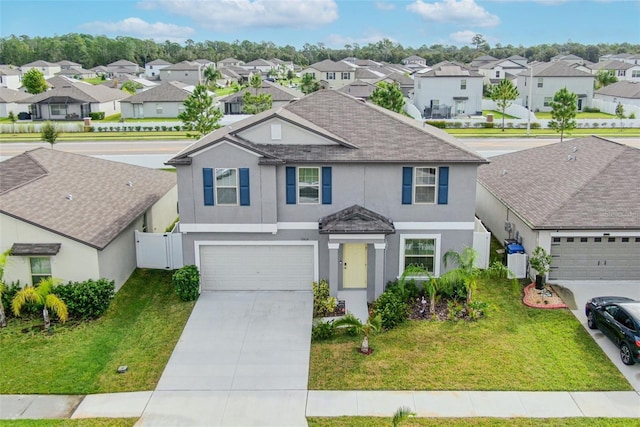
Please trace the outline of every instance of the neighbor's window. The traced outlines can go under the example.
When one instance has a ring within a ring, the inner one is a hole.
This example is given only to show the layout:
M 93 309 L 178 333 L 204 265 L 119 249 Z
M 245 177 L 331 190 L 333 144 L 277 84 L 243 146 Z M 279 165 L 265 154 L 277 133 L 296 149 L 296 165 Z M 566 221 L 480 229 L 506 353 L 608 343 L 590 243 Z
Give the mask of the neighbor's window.
M 428 167 L 415 167 L 415 192 L 414 197 L 415 203 L 435 203 L 436 185 L 436 168 Z
M 327 72 L 326 75 L 327 80 L 335 80 L 335 72 Z
M 618 77 L 624 77 L 626 74 L 626 70 L 618 70 L 617 75 L 618 73 Z
M 499 70 L 495 72 L 495 77 L 498 78 L 500 77 L 500 72 Z
M 349 80 L 350 78 L 350 72 L 342 72 L 341 75 L 341 79 L 344 80 Z
M 466 79 L 462 79 L 460 85 L 460 89 L 462 90 L 466 90 L 467 86 L 467 81 Z
M 550 106 L 550 104 L 553 98 L 551 97 L 545 97 L 544 100 L 544 106 L 546 107 Z
M 300 204 L 315 204 L 319 203 L 320 181 L 319 176 L 319 168 L 298 168 L 298 200 Z
M 420 266 L 427 270 L 430 274 L 434 274 L 435 270 L 435 239 L 406 239 L 404 242 L 404 269 L 411 265 L 415 265 Z
M 217 205 L 236 205 L 238 200 L 237 193 L 238 186 L 237 179 L 237 169 L 233 168 L 215 168 L 216 183 L 215 181 L 216 189 Z
M 162 114 L 163 112 L 163 108 L 162 104 L 157 103 L 156 106 L 156 113 L 158 114 Z
M 640 70 L 632 70 L 632 78 L 640 78 Z
M 46 257 L 34 257 L 30 259 L 31 274 L 32 280 L 32 285 L 38 285 L 42 280 L 52 276 L 51 269 L 51 265 L 50 258 Z
M 538 78 L 537 88 L 538 86 L 538 88 L 542 88 L 543 86 L 543 78 Z
M 309 75 L 314 79 L 316 78 L 315 73 L 316 72 L 313 72 L 309 73 L 305 73 L 305 75 Z
M 51 104 L 50 107 L 50 111 L 52 116 L 66 116 L 67 112 L 67 106 L 64 104 Z

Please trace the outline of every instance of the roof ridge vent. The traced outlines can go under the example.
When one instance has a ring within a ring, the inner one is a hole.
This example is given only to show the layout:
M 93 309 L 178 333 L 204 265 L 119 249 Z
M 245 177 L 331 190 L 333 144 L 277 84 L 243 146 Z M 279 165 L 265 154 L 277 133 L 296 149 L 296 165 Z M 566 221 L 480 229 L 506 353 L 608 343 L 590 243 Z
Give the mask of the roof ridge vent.
M 73 200 L 73 196 L 72 194 L 68 194 L 66 197 L 66 199 L 70 201 Z

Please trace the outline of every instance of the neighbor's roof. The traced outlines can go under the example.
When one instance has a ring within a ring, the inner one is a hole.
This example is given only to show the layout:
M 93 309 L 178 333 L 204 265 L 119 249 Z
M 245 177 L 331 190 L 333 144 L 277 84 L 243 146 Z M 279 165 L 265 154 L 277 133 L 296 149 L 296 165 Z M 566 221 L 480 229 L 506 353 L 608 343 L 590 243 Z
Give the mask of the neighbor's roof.
M 201 67 L 203 65 L 197 62 L 186 61 L 182 61 L 175 64 L 170 65 L 161 69 L 161 71 L 165 72 L 172 71 L 197 71 L 200 69 L 203 73 L 205 67 Z
M 356 80 L 351 83 L 342 87 L 343 88 L 337 89 L 341 92 L 346 93 L 357 98 L 363 98 L 368 99 L 377 87 L 375 84 L 370 83 L 359 80 Z
M 431 70 L 421 73 L 422 72 L 415 73 L 420 77 L 483 77 L 483 75 L 459 64 L 451 62 L 443 62 L 433 66 Z
M 152 61 L 147 63 L 147 65 L 171 65 L 171 63 L 165 60 L 161 59 L 156 59 Z
M 636 82 L 626 81 L 623 80 L 606 86 L 594 92 L 597 95 L 604 95 L 630 99 L 640 99 L 640 82 Z
M 226 140 L 255 152 L 271 161 L 300 163 L 311 162 L 335 162 L 358 163 L 365 162 L 388 163 L 436 163 L 440 162 L 485 163 L 485 159 L 445 132 L 416 120 L 357 99 L 344 93 L 332 90 L 319 90 L 283 107 L 269 110 L 210 133 L 172 158 L 168 164 L 189 163 L 190 155 L 219 142 Z M 242 131 L 271 119 L 278 119 L 295 124 L 336 143 L 331 145 L 279 144 L 251 142 L 241 137 Z
M 186 89 L 189 87 L 194 87 L 181 82 L 175 81 L 169 81 L 144 91 L 131 96 L 125 99 L 121 100 L 121 103 L 133 103 L 156 102 L 184 102 L 191 92 Z
M 312 64 L 305 68 L 311 68 L 316 70 L 320 72 L 350 72 L 355 70 L 355 66 L 351 65 L 344 61 L 340 61 L 336 62 L 329 59 L 325 59 L 325 60 Z
M 275 66 L 275 64 L 269 61 L 260 58 L 243 64 L 243 67 L 250 66 L 267 66 L 271 67 Z
M 533 68 L 533 77 L 594 77 L 591 73 L 577 69 L 567 64 L 561 60 L 557 61 L 538 63 L 532 66 Z
M 21 102 L 32 104 L 48 100 L 54 98 L 64 98 L 76 100 L 81 102 L 94 103 L 101 103 L 111 101 L 120 100 L 128 96 L 126 92 L 101 85 L 94 85 L 81 82 L 70 82 L 68 85 L 58 86 L 50 90 L 25 99 Z
M 606 60 L 608 61 L 603 61 L 595 63 L 591 63 L 589 66 L 590 69 L 595 70 L 626 70 L 637 66 L 638 65 L 618 60 Z
M 271 94 L 272 101 L 281 102 L 286 102 L 303 97 L 303 93 L 297 90 L 283 86 L 282 85 L 265 80 L 263 80 L 261 88 L 257 92 Z M 244 93 L 249 92 L 255 95 L 255 89 L 251 87 L 248 87 L 240 91 L 220 98 L 219 101 L 224 102 L 236 102 L 243 97 Z
M 138 66 L 138 64 L 132 62 L 127 60 L 122 59 L 108 64 L 108 67 L 113 67 L 132 66 Z
M 31 94 L 16 90 L 10 89 L 4 87 L 0 87 L 0 103 L 13 103 L 24 99 L 32 96 Z
M 23 64 L 22 67 L 59 67 L 59 65 L 55 63 L 48 62 L 43 60 L 38 60 L 25 64 Z
M 172 173 L 45 148 L 38 148 L 0 162 L 0 212 L 23 221 L 98 249 L 103 249 L 127 227 L 176 185 L 176 175 Z
M 492 157 L 490 164 L 481 166 L 478 172 L 478 182 L 534 229 L 640 229 L 640 161 L 640 150 L 594 136 L 590 136 Z

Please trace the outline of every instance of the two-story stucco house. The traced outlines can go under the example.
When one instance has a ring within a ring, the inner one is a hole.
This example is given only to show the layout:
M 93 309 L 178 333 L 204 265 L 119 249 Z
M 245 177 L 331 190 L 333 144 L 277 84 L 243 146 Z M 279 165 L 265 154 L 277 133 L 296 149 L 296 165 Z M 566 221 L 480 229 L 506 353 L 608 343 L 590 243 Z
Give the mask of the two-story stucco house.
M 414 92 L 413 103 L 425 118 L 448 118 L 466 115 L 481 114 L 482 108 L 483 75 L 459 64 L 450 62 L 443 62 L 433 66 L 431 70 L 424 72 L 418 72 L 414 74 Z
M 301 71 L 301 76 L 309 74 L 320 83 L 323 88 L 330 89 L 339 89 L 354 82 L 356 79 L 355 72 L 357 67 L 356 66 L 345 61 L 334 61 L 327 59 L 313 64 Z
M 476 175 L 478 166 L 487 161 L 442 131 L 337 91 L 321 90 L 278 109 L 269 110 L 215 131 L 188 147 L 167 162 L 177 168 L 180 218 L 185 263 L 199 266 L 202 290 L 310 290 L 312 281 L 328 279 L 333 296 L 340 290 L 366 289 L 369 301 L 381 294 L 386 283 L 399 277 L 410 263 L 422 265 L 437 277 L 443 272 L 442 255 L 451 248 L 458 251 L 473 244 Z
M 162 59 L 157 59 L 145 64 L 145 76 L 149 79 L 155 80 L 160 78 L 160 70 L 169 66 L 172 65 L 171 63 Z

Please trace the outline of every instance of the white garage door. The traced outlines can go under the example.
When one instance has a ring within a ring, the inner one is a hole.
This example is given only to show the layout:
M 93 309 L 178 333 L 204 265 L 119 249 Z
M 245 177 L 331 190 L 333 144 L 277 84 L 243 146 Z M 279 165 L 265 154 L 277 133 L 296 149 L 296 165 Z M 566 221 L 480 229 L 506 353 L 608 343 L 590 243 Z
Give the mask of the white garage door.
M 605 236 L 601 237 L 553 237 L 551 247 L 552 262 L 549 280 L 635 280 L 640 279 L 640 237 L 635 237 Z
M 314 245 L 258 245 L 246 244 L 238 245 L 208 245 L 200 247 L 200 268 L 203 290 L 311 290 L 314 279 Z

